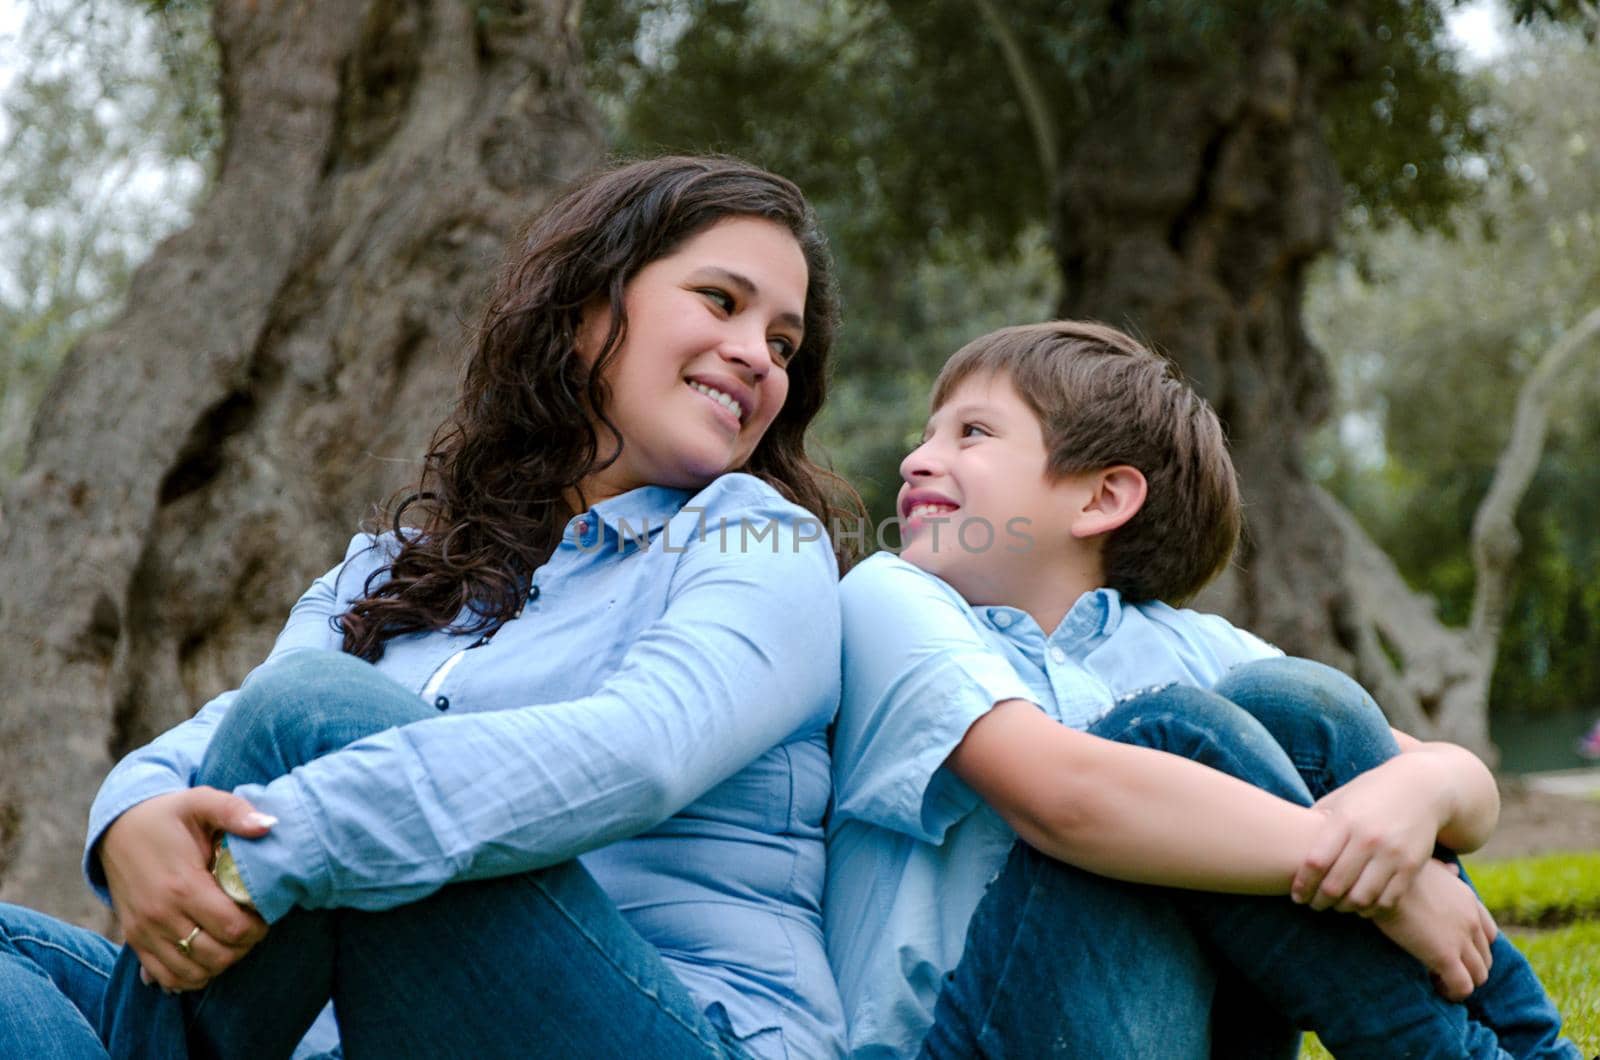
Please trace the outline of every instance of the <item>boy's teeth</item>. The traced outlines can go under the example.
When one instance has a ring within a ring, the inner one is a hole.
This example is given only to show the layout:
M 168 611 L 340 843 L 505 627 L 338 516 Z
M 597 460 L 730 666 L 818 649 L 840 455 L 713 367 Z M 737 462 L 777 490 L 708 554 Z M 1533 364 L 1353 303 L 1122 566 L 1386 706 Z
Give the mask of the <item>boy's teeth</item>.
M 954 511 L 956 506 L 932 503 L 915 504 L 910 510 L 910 517 L 933 517 Z
M 733 412 L 736 417 L 742 420 L 743 416 L 743 410 L 736 400 L 729 395 L 713 388 L 691 381 L 689 385 L 700 393 L 705 395 L 717 401 Z

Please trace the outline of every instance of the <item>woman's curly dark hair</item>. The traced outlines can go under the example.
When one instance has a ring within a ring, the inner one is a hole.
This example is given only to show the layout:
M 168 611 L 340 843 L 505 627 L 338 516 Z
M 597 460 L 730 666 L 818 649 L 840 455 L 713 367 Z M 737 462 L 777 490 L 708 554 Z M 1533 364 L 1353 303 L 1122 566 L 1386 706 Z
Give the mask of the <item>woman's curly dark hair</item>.
M 417 486 L 396 498 L 385 519 L 401 543 L 395 558 L 370 577 L 361 596 L 338 619 L 345 652 L 376 661 L 391 636 L 449 628 L 468 633 L 492 629 L 517 614 L 535 570 L 551 556 L 572 513 L 564 497 L 581 496 L 581 482 L 616 459 L 621 449 L 602 454 L 590 413 L 621 439 L 607 413 L 606 370 L 626 334 L 625 288 L 638 272 L 721 219 L 752 216 L 779 223 L 795 234 L 808 268 L 803 348 L 790 365 L 788 398 L 742 470 L 758 476 L 830 526 L 860 515 L 860 500 L 844 481 L 808 459 L 805 432 L 823 404 L 838 311 L 831 259 L 813 210 L 792 182 L 733 158 L 704 156 L 659 158 L 610 167 L 584 178 L 536 217 L 512 246 L 485 309 L 456 409 L 435 435 Z M 610 326 L 591 370 L 576 351 L 584 306 L 603 296 L 610 305 Z

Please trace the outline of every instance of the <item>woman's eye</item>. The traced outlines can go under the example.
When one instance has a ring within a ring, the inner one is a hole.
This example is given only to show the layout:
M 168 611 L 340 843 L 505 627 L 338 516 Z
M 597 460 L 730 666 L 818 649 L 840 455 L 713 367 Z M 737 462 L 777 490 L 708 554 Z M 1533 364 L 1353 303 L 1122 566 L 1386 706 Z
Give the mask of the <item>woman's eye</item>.
M 712 302 L 722 311 L 726 313 L 732 313 L 736 305 L 735 299 L 725 291 L 715 288 L 702 288 L 697 291 Z
M 787 364 L 794 356 L 797 351 L 795 344 L 790 340 L 781 336 L 769 339 L 769 344 L 774 358 L 779 365 Z

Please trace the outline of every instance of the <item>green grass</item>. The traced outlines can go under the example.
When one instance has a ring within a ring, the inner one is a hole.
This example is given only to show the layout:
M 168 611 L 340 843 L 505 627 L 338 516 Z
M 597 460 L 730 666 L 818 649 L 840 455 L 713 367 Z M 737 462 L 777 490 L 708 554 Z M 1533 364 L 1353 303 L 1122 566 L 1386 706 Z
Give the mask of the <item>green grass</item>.
M 1587 920 L 1549 931 L 1508 933 L 1527 957 L 1562 1013 L 1566 1033 L 1579 1047 L 1586 1058 L 1600 1053 L 1600 920 Z
M 1503 924 L 1537 926 L 1565 923 L 1582 918 L 1600 917 L 1600 852 L 1552 854 L 1512 860 L 1478 863 L 1468 862 L 1467 868 L 1480 895 L 1497 920 Z
M 1507 934 L 1525 955 L 1562 1012 L 1565 1033 L 1586 1057 L 1600 1053 L 1600 852 L 1585 852 L 1470 864 L 1468 869 L 1487 905 L 1503 925 L 1563 924 L 1555 928 L 1507 927 Z M 1307 1035 L 1301 1055 L 1304 1060 L 1326 1060 L 1330 1055 L 1312 1035 Z

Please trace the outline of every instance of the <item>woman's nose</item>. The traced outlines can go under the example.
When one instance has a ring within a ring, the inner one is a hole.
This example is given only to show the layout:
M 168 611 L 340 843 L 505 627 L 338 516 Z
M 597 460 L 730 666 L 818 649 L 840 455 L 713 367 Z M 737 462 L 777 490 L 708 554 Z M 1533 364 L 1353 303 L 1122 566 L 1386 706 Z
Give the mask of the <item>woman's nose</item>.
M 740 329 L 725 338 L 719 350 L 720 356 L 729 363 L 743 367 L 751 382 L 760 382 L 771 371 L 774 362 L 765 332 L 755 333 L 747 329 Z

